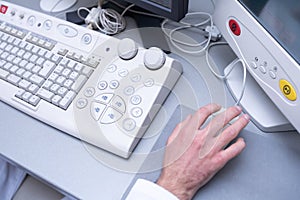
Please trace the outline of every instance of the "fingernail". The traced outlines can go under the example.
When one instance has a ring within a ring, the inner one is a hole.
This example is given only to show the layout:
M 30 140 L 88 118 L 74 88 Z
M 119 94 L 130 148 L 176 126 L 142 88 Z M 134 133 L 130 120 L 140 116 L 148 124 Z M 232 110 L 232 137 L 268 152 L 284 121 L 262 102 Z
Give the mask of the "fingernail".
M 241 112 L 242 110 L 243 109 L 239 106 L 236 106 L 237 110 Z
M 250 116 L 248 114 L 244 114 L 243 116 L 248 122 L 250 120 Z

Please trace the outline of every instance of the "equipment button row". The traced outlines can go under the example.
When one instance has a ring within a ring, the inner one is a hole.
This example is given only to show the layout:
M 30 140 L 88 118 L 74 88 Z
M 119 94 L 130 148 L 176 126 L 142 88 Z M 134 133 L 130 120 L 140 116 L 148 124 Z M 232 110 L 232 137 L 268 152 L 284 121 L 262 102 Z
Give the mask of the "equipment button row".
M 6 33 L 11 35 L 20 39 L 22 39 L 26 36 L 27 32 L 23 30 L 18 29 L 8 26 L 0 26 L 0 31 L 2 31 Z

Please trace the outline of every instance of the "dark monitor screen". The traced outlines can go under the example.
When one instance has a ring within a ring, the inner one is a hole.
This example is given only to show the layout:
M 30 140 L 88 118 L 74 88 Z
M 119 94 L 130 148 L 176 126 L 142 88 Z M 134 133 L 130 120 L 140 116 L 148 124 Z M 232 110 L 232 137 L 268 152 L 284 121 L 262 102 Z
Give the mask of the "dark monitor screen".
M 165 17 L 173 20 L 178 21 L 184 17 L 188 10 L 188 0 L 124 0 L 130 3 L 133 3 L 138 6 L 151 12 Z
M 259 22 L 277 41 L 299 64 L 300 62 L 300 7 L 300 0 L 262 0 L 258 1 L 252 0 L 239 0 L 254 16 Z

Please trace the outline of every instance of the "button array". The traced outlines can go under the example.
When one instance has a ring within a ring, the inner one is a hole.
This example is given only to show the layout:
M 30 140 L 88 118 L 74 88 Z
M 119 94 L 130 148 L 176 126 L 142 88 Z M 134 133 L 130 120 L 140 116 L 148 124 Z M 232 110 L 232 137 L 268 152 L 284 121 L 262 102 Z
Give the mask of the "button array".
M 9 34 L 20 39 L 22 39 L 26 36 L 27 32 L 27 31 L 19 29 L 19 28 L 12 26 L 0 26 L 0 31 L 1 31 L 5 33 Z
M 250 63 L 250 67 L 254 70 L 258 70 L 262 75 L 268 75 L 271 79 L 272 80 L 278 80 L 278 84 L 280 92 L 289 100 L 291 101 L 295 101 L 297 99 L 297 95 L 296 91 L 293 86 L 288 80 L 284 79 L 283 78 L 279 80 L 278 77 L 278 67 L 275 65 L 271 65 L 274 67 L 270 67 L 270 63 L 269 65 L 268 62 L 265 61 L 258 65 L 259 60 L 258 57 L 254 57 L 256 58 Z
M 98 81 L 96 88 L 87 87 L 83 93 L 84 97 L 77 100 L 77 106 L 80 110 L 87 105 L 85 102 L 87 98 L 91 98 L 90 112 L 93 119 L 103 124 L 111 124 L 121 120 L 122 127 L 126 131 L 132 131 L 136 128 L 137 124 L 137 119 L 142 117 L 144 112 L 141 105 L 143 101 L 143 99 L 141 95 L 137 93 L 136 88 L 137 85 L 141 85 L 145 87 L 152 87 L 154 84 L 154 79 L 150 78 L 143 79 L 142 73 L 136 72 L 131 74 L 130 71 L 124 68 L 119 68 L 116 64 L 112 64 L 107 66 L 102 76 Z M 123 87 L 121 87 L 125 89 L 116 90 L 120 87 L 120 80 L 125 78 L 128 80 L 130 85 Z M 127 108 L 129 108 L 128 112 L 125 119 L 122 119 L 125 114 Z M 128 101 L 128 105 L 124 104 Z
M 33 44 L 34 45 L 41 47 L 50 51 L 53 49 L 56 43 L 56 42 L 47 38 L 45 38 L 35 34 L 36 35 L 30 34 L 26 39 L 26 41 Z
M 94 71 L 92 68 L 81 63 L 49 51 L 53 49 L 56 43 L 56 42 L 35 34 L 36 35 L 29 35 L 25 41 L 14 35 L 13 28 L 9 29 L 5 28 L 5 31 L 0 32 L 0 79 L 4 80 L 20 88 L 15 96 L 20 99 L 34 106 L 37 106 L 41 99 L 46 101 L 63 109 L 67 109 L 77 94 Z
M 126 107 L 125 102 L 120 96 L 112 94 L 113 93 L 104 93 L 95 97 L 93 102 L 92 103 L 90 108 L 91 112 L 91 116 L 97 121 L 100 120 L 100 123 L 105 124 L 110 124 L 115 122 L 119 120 L 124 114 L 126 110 Z M 79 99 L 78 101 L 83 101 Z

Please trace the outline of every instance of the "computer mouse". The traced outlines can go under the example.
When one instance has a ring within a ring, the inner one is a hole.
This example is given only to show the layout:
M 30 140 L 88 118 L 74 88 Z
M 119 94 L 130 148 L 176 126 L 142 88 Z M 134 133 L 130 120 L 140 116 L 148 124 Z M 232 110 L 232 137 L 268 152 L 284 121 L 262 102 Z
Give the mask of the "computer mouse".
M 60 12 L 68 9 L 74 5 L 77 1 L 78 0 L 40 0 L 40 7 L 43 11 L 50 12 Z

